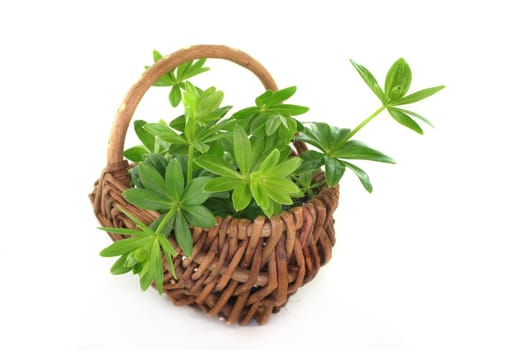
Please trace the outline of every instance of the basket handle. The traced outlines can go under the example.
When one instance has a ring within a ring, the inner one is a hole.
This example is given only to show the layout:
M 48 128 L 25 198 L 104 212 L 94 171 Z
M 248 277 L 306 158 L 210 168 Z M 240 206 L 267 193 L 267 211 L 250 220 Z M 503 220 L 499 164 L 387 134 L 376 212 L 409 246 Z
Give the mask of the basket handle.
M 156 81 L 163 75 L 184 63 L 192 60 L 204 58 L 215 58 L 229 60 L 249 70 L 255 74 L 266 88 L 275 91 L 277 90 L 277 85 L 269 73 L 260 63 L 250 56 L 242 51 L 225 46 L 219 45 L 198 45 L 182 49 L 164 57 L 152 65 L 149 69 L 144 72 L 136 83 L 131 87 L 119 108 L 115 117 L 112 128 L 108 145 L 107 161 L 109 165 L 122 161 L 125 138 L 131 119 L 136 109 L 138 104 L 146 92 L 152 85 Z

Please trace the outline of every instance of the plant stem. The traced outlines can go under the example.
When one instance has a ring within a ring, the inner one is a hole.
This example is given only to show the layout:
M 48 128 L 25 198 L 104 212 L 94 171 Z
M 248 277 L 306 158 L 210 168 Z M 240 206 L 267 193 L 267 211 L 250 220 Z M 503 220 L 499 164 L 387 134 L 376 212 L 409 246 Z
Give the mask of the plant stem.
M 177 211 L 177 207 L 175 206 L 173 206 L 164 217 L 160 223 L 155 231 L 156 234 L 160 234 L 160 233 L 164 227 L 171 218 L 176 212 Z
M 379 108 L 368 117 L 360 123 L 357 127 L 353 129 L 348 137 L 349 140 L 351 138 L 360 130 L 369 122 L 373 119 L 385 109 L 385 106 L 382 106 Z
M 194 146 L 190 144 L 188 148 L 188 156 L 187 173 L 186 186 L 192 179 L 193 158 L 194 152 Z

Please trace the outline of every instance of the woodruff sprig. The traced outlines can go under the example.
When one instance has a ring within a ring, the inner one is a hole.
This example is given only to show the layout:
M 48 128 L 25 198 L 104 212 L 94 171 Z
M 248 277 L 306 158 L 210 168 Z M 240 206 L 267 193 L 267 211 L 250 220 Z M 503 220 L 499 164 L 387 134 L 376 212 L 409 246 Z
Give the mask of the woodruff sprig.
M 176 278 L 172 262 L 178 251 L 189 257 L 193 255 L 192 227 L 211 227 L 216 225 L 216 216 L 230 216 L 253 219 L 260 215 L 271 217 L 292 206 L 299 206 L 306 202 L 323 186 L 336 186 L 347 169 L 353 172 L 367 191 L 372 192 L 372 185 L 366 172 L 354 163 L 363 160 L 394 163 L 392 158 L 352 138 L 367 124 L 385 110 L 399 123 L 419 133 L 424 133 L 414 118 L 431 125 L 429 121 L 415 112 L 399 107 L 419 101 L 438 92 L 443 86 L 432 87 L 407 95 L 412 79 L 411 67 L 402 59 L 397 60 L 388 72 L 382 89 L 367 68 L 352 61 L 353 66 L 381 102 L 381 106 L 353 129 L 335 127 L 323 122 L 301 122 L 297 119 L 308 111 L 307 107 L 288 103 L 297 90 L 293 86 L 277 91 L 266 91 L 255 98 L 255 105 L 241 109 L 228 116 L 231 106 L 221 106 L 225 94 L 214 87 L 201 89 L 187 80 L 208 70 L 204 59 L 186 63 L 162 76 L 154 85 L 169 87 L 169 103 L 175 108 L 182 102 L 183 112 L 170 121 L 149 122 L 138 120 L 134 122 L 134 129 L 142 144 L 128 149 L 124 153 L 125 157 L 137 163 L 129 172 L 133 186 L 122 194 L 129 203 L 143 209 L 157 211 L 160 217 L 148 226 L 124 210 L 120 209 L 136 224 L 137 229 L 103 227 L 104 231 L 131 236 L 115 242 L 100 253 L 104 256 L 120 256 L 111 271 L 116 274 L 131 271 L 140 275 L 141 288 L 146 289 L 154 280 L 160 294 L 162 292 L 163 270 L 161 255 L 166 256 L 172 275 Z M 312 149 L 292 158 L 290 143 L 300 141 L 310 144 Z M 154 62 L 163 57 L 154 50 Z M 313 176 L 324 168 L 325 177 Z M 181 250 L 175 250 L 168 238 L 179 246 Z

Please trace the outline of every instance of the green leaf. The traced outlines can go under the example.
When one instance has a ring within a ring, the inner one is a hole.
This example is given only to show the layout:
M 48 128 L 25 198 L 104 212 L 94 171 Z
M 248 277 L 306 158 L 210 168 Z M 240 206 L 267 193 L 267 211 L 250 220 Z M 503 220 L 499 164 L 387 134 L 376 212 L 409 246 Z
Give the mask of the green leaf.
M 164 177 L 167 166 L 169 162 L 167 158 L 164 156 L 160 154 L 156 153 L 152 154 L 148 154 L 143 162 L 151 166 L 156 169 L 159 174 Z
M 236 187 L 235 188 L 232 194 L 232 199 L 233 205 L 236 211 L 238 211 L 242 210 L 247 207 L 250 203 L 252 198 L 250 191 L 249 185 L 245 183 L 242 183 Z
M 134 146 L 124 151 L 123 156 L 130 160 L 131 161 L 135 162 L 139 162 L 144 160 L 144 156 L 149 153 L 147 149 L 143 146 Z
M 183 215 L 182 211 L 179 210 L 176 215 L 175 231 L 175 235 L 177 243 L 181 248 L 186 256 L 191 257 L 192 253 L 193 246 L 192 237 L 187 221 Z
M 411 118 L 406 114 L 401 111 L 400 109 L 394 108 L 388 108 L 388 112 L 392 117 L 395 120 L 399 123 L 407 127 L 420 134 L 423 134 L 423 131 L 419 125 Z
M 185 217 L 190 224 L 195 227 L 205 227 L 207 228 L 215 226 L 217 224 L 216 219 L 212 212 L 209 209 L 202 205 L 196 205 L 192 206 L 184 206 L 183 211 Z
M 439 86 L 423 89 L 411 94 L 401 98 L 396 101 L 393 105 L 401 105 L 414 103 L 424 99 L 433 95 L 444 88 L 446 86 L 442 85 L 440 86 Z
M 163 290 L 163 266 L 160 251 L 160 246 L 158 240 L 153 240 L 150 255 L 150 265 L 152 269 L 156 287 L 159 294 L 162 294 Z
M 162 229 L 159 233 L 164 236 L 169 236 L 174 227 L 175 219 L 174 215 L 170 214 L 170 218 L 168 220 L 162 228 Z M 164 220 L 167 214 L 168 213 L 160 215 L 157 219 L 156 218 L 150 226 L 153 231 L 157 232 L 158 227 L 160 223 Z
M 257 107 L 250 107 L 243 109 L 236 112 L 232 115 L 232 118 L 240 120 L 250 119 L 259 113 L 259 108 Z
M 297 89 L 294 85 L 274 92 L 268 90 L 256 99 L 256 106 L 274 106 L 281 103 L 294 95 Z
M 241 174 L 245 175 L 249 173 L 251 169 L 253 162 L 253 156 L 251 144 L 247 134 L 241 127 L 238 127 L 234 130 L 233 137 L 234 153 L 236 161 L 239 167 Z
M 167 142 L 177 144 L 187 144 L 187 141 L 181 136 L 177 134 L 174 130 L 163 124 L 157 123 L 148 123 L 144 125 L 144 129 L 148 132 L 158 137 Z
M 184 114 L 172 120 L 169 124 L 170 127 L 178 131 L 183 132 L 185 127 L 186 121 L 186 117 Z
M 253 197 L 260 208 L 266 213 L 268 213 L 270 208 L 269 209 L 270 203 L 270 199 L 268 195 L 264 190 L 260 183 L 257 181 L 251 181 L 250 184 L 250 190 Z
M 153 56 L 154 62 L 156 62 L 160 60 L 163 56 L 159 51 L 155 50 L 153 52 Z
M 168 165 L 166 169 L 165 182 L 165 190 L 169 196 L 176 200 L 181 200 L 183 192 L 185 183 L 183 171 L 180 163 L 177 158 L 173 158 Z
M 382 153 L 369 147 L 360 141 L 353 140 L 348 142 L 342 147 L 333 153 L 333 157 L 347 159 L 358 159 L 389 163 L 395 164 L 395 162 L 393 159 Z
M 151 152 L 153 152 L 155 147 L 155 139 L 154 135 L 151 134 L 146 131 L 143 127 L 146 123 L 146 121 L 142 120 L 137 120 L 135 121 L 134 122 L 134 129 L 136 134 L 139 139 L 147 149 Z
M 179 66 L 177 70 L 177 77 L 179 81 L 186 80 L 198 74 L 208 71 L 210 69 L 207 67 L 203 67 L 207 59 L 200 59 L 196 61 L 191 61 Z
M 151 268 L 149 263 L 145 263 L 142 268 L 140 272 L 140 286 L 142 291 L 146 291 L 151 285 L 153 281 L 154 277 L 154 272 Z
M 157 194 L 161 199 L 167 199 L 166 194 L 166 185 L 163 178 L 156 169 L 146 163 L 142 162 L 138 166 L 139 177 L 144 188 L 153 192 Z
M 280 204 L 284 204 L 288 205 L 293 204 L 293 202 L 289 194 L 281 188 L 280 187 L 268 186 L 264 186 L 266 187 L 264 187 L 269 197 L 274 201 Z M 300 191 L 298 187 L 296 192 Z M 265 183 L 265 185 L 268 185 L 270 183 Z M 292 184 L 294 183 L 289 182 Z
M 259 168 L 259 171 L 263 172 L 267 172 L 272 171 L 273 168 L 278 164 L 280 157 L 280 153 L 278 149 L 275 149 L 264 159 Z
M 336 159 L 329 157 L 325 157 L 326 183 L 331 187 L 335 186 L 339 182 L 345 171 L 345 165 Z
M 350 61 L 361 77 L 377 97 L 384 103 L 385 101 L 385 95 L 374 76 L 363 66 L 359 64 L 352 60 L 350 60 Z
M 281 104 L 283 105 L 279 105 L 272 107 L 268 108 L 267 110 L 271 112 L 276 112 L 282 115 L 287 116 L 295 116 L 303 114 L 309 111 L 308 107 L 301 106 L 288 104 Z
M 396 109 L 408 115 L 416 118 L 422 121 L 433 128 L 434 128 L 434 125 L 426 118 L 415 112 L 404 109 L 391 107 L 392 109 Z
M 170 91 L 169 96 L 169 100 L 172 107 L 177 107 L 181 101 L 182 97 L 180 89 L 181 88 L 177 85 L 173 85 Z
M 110 272 L 114 275 L 118 275 L 126 273 L 132 270 L 132 267 L 126 266 L 125 264 L 127 259 L 127 255 L 122 255 L 112 266 Z
M 354 173 L 359 179 L 364 188 L 370 193 L 373 191 L 373 188 L 368 175 L 367 174 L 367 173 L 360 168 L 350 163 L 342 161 L 343 164 L 354 172 Z
M 301 157 L 303 161 L 300 166 L 296 169 L 295 173 L 300 174 L 312 172 L 320 168 L 324 163 L 324 155 L 319 152 L 311 150 L 301 153 Z
M 106 232 L 112 233 L 129 235 L 138 236 L 147 236 L 147 234 L 141 231 L 134 229 L 124 228 L 104 227 L 97 228 Z
M 280 177 L 266 177 L 261 180 L 261 185 L 265 191 L 275 190 L 284 193 L 288 194 L 297 193 L 301 191 L 294 182 L 286 178 Z
M 256 106 L 258 107 L 262 107 L 266 104 L 267 104 L 268 99 L 273 95 L 273 91 L 271 90 L 266 90 L 263 94 L 259 95 L 255 100 Z M 259 108 L 253 107 L 250 108 L 255 108 L 258 112 L 259 110 Z
M 300 165 L 302 161 L 302 159 L 298 157 L 292 157 L 287 160 L 279 164 L 269 171 L 272 177 L 284 177 L 289 175 L 295 171 Z
M 174 278 L 177 278 L 176 275 L 174 268 L 173 261 L 172 259 L 178 255 L 171 244 L 166 237 L 162 236 L 159 236 L 159 242 L 162 249 L 165 255 L 171 272 Z
M 205 185 L 204 190 L 208 192 L 220 192 L 232 190 L 241 184 L 242 184 L 242 180 L 238 178 L 226 177 L 217 177 L 213 178 Z
M 204 190 L 207 183 L 210 179 L 209 177 L 199 177 L 191 180 L 191 181 L 186 188 L 182 197 L 182 201 L 184 206 L 189 206 L 196 205 L 200 204 L 204 202 L 209 198 L 210 194 Z
M 395 102 L 406 94 L 409 89 L 411 83 L 412 77 L 411 69 L 410 68 L 403 58 L 400 58 L 392 65 L 388 72 L 386 77 L 385 82 L 384 90 L 388 101 Z
M 137 249 L 142 248 L 147 245 L 151 242 L 151 237 L 132 237 L 117 241 L 112 244 L 101 251 L 100 254 L 103 257 L 111 257 L 126 254 Z
M 204 155 L 195 159 L 196 164 L 202 168 L 207 170 L 215 174 L 228 177 L 234 177 L 242 178 L 242 176 L 236 171 L 227 163 L 225 162 L 223 158 L 218 156 L 212 155 Z
M 272 115 L 266 119 L 265 128 L 267 137 L 268 136 L 273 135 L 278 129 L 281 124 L 281 122 L 280 115 L 276 114 Z
M 164 198 L 153 192 L 143 189 L 132 188 L 127 190 L 123 193 L 123 197 L 130 203 L 138 207 L 149 210 L 169 210 L 172 205 L 171 201 Z

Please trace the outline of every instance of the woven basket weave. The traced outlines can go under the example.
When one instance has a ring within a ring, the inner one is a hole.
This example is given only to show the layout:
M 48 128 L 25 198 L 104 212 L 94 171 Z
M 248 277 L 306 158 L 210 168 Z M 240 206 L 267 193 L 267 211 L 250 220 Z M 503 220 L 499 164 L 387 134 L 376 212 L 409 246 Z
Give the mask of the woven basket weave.
M 322 265 L 329 261 L 335 241 L 333 213 L 338 203 L 338 187 L 330 188 L 323 186 L 311 200 L 271 218 L 259 217 L 254 220 L 231 218 L 233 217 L 217 218 L 218 225 L 210 229 L 192 228 L 193 245 L 193 258 L 185 258 L 173 240 L 171 242 L 179 254 L 173 261 L 177 279 L 172 276 L 164 256 L 164 267 L 163 290 L 176 305 L 188 305 L 198 308 L 210 316 L 217 316 L 231 323 L 247 324 L 253 319 L 262 324 L 267 322 L 271 314 L 279 311 L 293 294 L 316 275 Z M 129 171 L 130 165 L 123 157 L 124 140 L 132 116 L 139 102 L 151 85 L 164 74 L 187 61 L 203 58 L 217 58 L 231 61 L 252 71 L 267 89 L 278 90 L 274 80 L 261 64 L 243 52 L 223 46 L 199 45 L 180 50 L 163 58 L 150 67 L 129 90 L 115 117 L 108 147 L 107 164 L 90 197 L 96 215 L 102 226 L 135 228 L 134 224 L 118 209 L 119 205 L 148 225 L 160 215 L 156 212 L 140 209 L 126 202 L 122 194 L 130 185 Z M 298 141 L 294 146 L 298 155 L 306 150 L 306 146 Z M 124 239 L 123 235 L 109 234 L 113 240 Z M 323 174 L 319 172 L 317 180 L 323 180 Z

